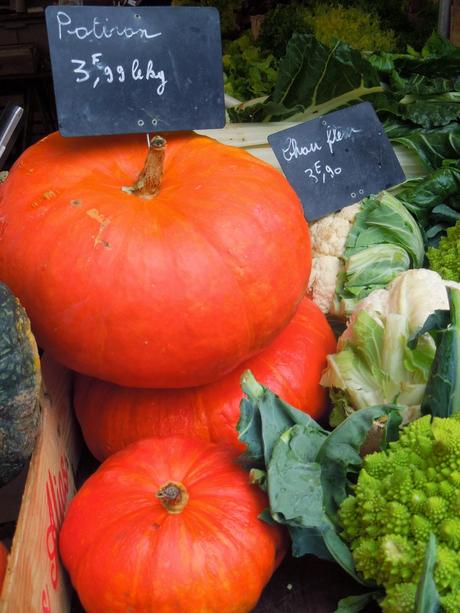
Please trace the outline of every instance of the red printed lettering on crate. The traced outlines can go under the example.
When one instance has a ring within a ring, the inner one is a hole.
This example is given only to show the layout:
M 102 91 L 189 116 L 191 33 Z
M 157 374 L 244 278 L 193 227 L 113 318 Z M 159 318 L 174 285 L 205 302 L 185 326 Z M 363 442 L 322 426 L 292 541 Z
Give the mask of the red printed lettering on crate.
M 46 498 L 49 522 L 46 533 L 46 544 L 49 563 L 49 568 L 51 584 L 53 590 L 57 590 L 59 577 L 58 572 L 58 532 L 64 516 L 69 490 L 69 482 L 68 461 L 65 455 L 61 455 L 60 466 L 57 476 L 49 470 L 46 485 Z M 42 613 L 51 613 L 51 605 L 48 584 L 42 592 Z
M 51 613 L 50 602 L 48 586 L 46 586 L 46 587 L 42 592 L 42 603 L 41 601 L 42 609 L 42 613 Z

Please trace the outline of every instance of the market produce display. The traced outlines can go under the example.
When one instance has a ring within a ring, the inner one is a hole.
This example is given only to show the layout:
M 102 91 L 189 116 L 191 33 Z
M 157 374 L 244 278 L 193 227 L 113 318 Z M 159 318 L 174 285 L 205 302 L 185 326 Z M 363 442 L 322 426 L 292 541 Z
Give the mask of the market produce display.
M 156 390 L 120 387 L 103 381 L 77 375 L 74 384 L 74 407 L 86 442 L 95 457 L 102 460 L 132 442 L 150 436 L 167 436 L 173 434 L 193 436 L 208 441 L 231 445 L 243 451 L 244 447 L 237 439 L 236 425 L 239 417 L 239 403 L 241 398 L 240 377 L 245 369 L 250 368 L 263 383 L 300 409 L 317 418 L 324 416 L 327 408 L 327 392 L 319 383 L 321 373 L 326 365 L 326 356 L 335 351 L 336 341 L 332 330 L 323 313 L 308 298 L 304 298 L 290 323 L 267 348 L 220 380 L 207 386 L 179 390 L 169 389 Z
M 0 284 L 4 340 L 0 413 L 0 485 L 15 476 L 30 456 L 38 427 L 39 358 L 25 308 L 40 347 L 73 371 L 73 405 L 88 449 L 101 465 L 86 479 L 69 506 L 58 538 L 60 556 L 84 610 L 90 613 L 141 611 L 147 613 L 250 613 L 290 547 L 293 557 L 314 556 L 342 568 L 356 583 L 356 595 L 339 600 L 336 613 L 357 613 L 380 607 L 384 613 L 456 613 L 460 607 L 460 126 L 460 50 L 436 33 L 430 34 L 406 20 L 409 3 L 391 0 L 377 7 L 365 0 L 341 4 L 259 2 L 252 28 L 240 17 L 248 2 L 217 0 L 222 22 L 224 79 L 229 123 L 302 122 L 366 100 L 373 106 L 392 144 L 404 148 L 410 179 L 309 224 L 293 189 L 279 171 L 240 149 L 191 133 L 142 136 L 64 138 L 55 132 L 24 152 L 0 186 L 0 279 L 12 288 Z M 174 0 L 173 4 L 216 5 L 212 0 Z M 0 586 L 7 553 L 0 542 Z
M 19 301 L 4 283 L 0 283 L 0 455 L 0 486 L 6 484 L 19 473 L 31 456 L 40 424 L 40 411 L 38 401 L 41 379 L 40 363 L 36 341 L 31 331 L 30 322 L 26 313 Z
M 0 185 L 0 278 L 8 282 L 27 310 L 39 344 L 57 360 L 74 370 L 122 385 L 150 387 L 185 387 L 213 382 L 262 349 L 287 325 L 305 292 L 311 265 L 309 234 L 299 200 L 285 178 L 272 167 L 239 150 L 193 134 L 169 135 L 167 146 L 150 147 L 145 170 L 133 188 L 148 151 L 142 134 L 113 137 L 63 138 L 56 132 L 28 149 L 14 165 L 7 180 Z
M 60 534 L 60 553 L 87 613 L 125 612 L 129 610 L 156 613 L 169 612 L 214 611 L 237 613 L 248 612 L 254 607 L 262 590 L 284 555 L 284 536 L 280 527 L 263 523 L 258 517 L 266 505 L 266 496 L 250 484 L 247 471 L 237 464 L 237 451 L 189 438 L 165 437 L 148 439 L 135 443 L 111 457 L 88 479 L 72 501 Z

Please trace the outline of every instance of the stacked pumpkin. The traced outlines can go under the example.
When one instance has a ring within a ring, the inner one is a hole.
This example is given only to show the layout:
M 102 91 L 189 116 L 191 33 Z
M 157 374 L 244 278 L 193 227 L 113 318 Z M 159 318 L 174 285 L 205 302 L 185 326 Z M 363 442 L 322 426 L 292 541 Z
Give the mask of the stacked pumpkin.
M 84 485 L 73 501 L 61 533 L 61 555 L 87 611 L 250 611 L 281 557 L 283 536 L 277 529 L 256 519 L 266 504 L 264 496 L 249 484 L 247 473 L 235 462 L 241 449 L 236 433 L 240 397 L 239 378 L 247 367 L 261 381 L 292 404 L 318 417 L 327 402 L 319 383 L 320 373 L 336 342 L 323 314 L 305 296 L 311 261 L 308 227 L 299 202 L 286 180 L 274 169 L 243 151 L 191 134 L 152 138 L 148 152 L 142 136 L 65 139 L 54 133 L 25 152 L 0 190 L 0 278 L 10 285 L 29 313 L 39 345 L 65 365 L 79 373 L 75 380 L 75 408 L 88 446 L 100 461 L 113 454 Z

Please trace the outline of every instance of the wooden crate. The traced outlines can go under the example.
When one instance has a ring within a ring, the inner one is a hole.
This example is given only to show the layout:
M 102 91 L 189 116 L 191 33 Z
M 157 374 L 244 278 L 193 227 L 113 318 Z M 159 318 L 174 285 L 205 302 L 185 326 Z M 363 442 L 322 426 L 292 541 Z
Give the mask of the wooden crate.
M 70 611 L 71 587 L 58 557 L 58 535 L 65 511 L 75 492 L 74 476 L 79 455 L 80 445 L 70 400 L 71 374 L 65 369 L 46 356 L 42 359 L 43 385 L 40 400 L 42 415 L 42 425 L 29 467 L 2 592 L 0 598 L 0 613 L 65 613 Z

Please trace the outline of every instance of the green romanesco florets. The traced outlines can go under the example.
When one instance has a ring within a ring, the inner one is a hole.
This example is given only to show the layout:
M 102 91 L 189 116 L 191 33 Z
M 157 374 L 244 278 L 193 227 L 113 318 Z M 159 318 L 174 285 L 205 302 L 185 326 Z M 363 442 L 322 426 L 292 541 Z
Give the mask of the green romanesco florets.
M 366 456 L 353 495 L 346 498 L 340 507 L 339 516 L 343 529 L 342 538 L 350 543 L 356 568 L 366 580 L 373 580 L 386 589 L 386 596 L 380 604 L 384 613 L 404 613 L 414 610 L 416 589 L 423 565 L 426 547 L 430 533 L 435 534 L 438 544 L 434 577 L 444 612 L 460 611 L 460 415 L 442 419 L 425 416 L 411 423 L 402 430 L 399 440 L 390 444 L 389 449 Z
M 446 236 L 442 237 L 437 248 L 431 246 L 427 252 L 430 268 L 440 274 L 444 279 L 451 280 L 458 282 L 460 281 L 460 219 L 455 225 L 448 228 Z

